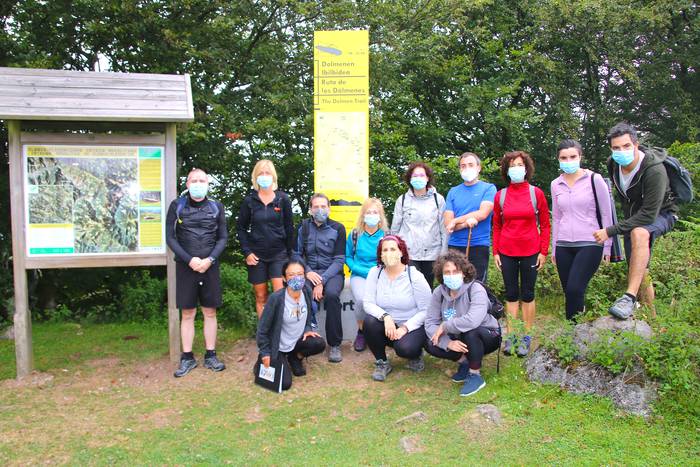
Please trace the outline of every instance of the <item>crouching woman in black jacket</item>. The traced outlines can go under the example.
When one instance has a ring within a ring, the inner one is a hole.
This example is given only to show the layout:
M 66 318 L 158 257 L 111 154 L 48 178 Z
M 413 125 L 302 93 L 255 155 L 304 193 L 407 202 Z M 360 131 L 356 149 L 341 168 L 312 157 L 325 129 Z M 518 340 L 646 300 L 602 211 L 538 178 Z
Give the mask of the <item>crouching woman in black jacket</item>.
M 266 367 L 270 366 L 271 359 L 281 358 L 284 367 L 282 385 L 283 390 L 289 389 L 292 384 L 291 374 L 298 377 L 307 374 L 302 361 L 306 357 L 322 353 L 325 349 L 326 344 L 323 338 L 317 333 L 311 330 L 311 316 L 310 309 L 312 300 L 308 290 L 304 288 L 305 280 L 304 265 L 299 261 L 292 260 L 283 265 L 282 272 L 286 287 L 275 292 L 271 295 L 265 305 L 258 325 L 256 338 L 260 357 L 260 363 Z

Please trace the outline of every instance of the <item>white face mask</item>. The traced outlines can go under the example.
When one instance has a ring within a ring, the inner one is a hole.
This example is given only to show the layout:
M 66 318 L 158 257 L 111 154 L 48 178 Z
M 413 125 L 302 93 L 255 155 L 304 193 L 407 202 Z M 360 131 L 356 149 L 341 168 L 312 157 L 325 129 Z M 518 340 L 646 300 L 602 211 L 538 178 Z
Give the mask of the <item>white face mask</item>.
M 478 177 L 479 173 L 477 169 L 471 168 L 467 168 L 462 171 L 461 172 L 461 176 L 463 180 L 469 183 L 473 181 Z

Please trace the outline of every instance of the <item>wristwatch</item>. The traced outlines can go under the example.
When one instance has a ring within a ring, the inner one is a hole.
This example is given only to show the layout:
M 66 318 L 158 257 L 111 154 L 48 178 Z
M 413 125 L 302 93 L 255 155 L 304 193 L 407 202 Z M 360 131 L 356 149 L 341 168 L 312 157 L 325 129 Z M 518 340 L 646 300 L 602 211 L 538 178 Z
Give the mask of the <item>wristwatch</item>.
M 214 264 L 216 260 L 214 257 L 211 256 L 207 258 L 210 260 L 211 264 Z
M 384 321 L 387 316 L 389 316 L 389 314 L 388 313 L 384 313 L 382 316 L 381 314 L 380 321 Z

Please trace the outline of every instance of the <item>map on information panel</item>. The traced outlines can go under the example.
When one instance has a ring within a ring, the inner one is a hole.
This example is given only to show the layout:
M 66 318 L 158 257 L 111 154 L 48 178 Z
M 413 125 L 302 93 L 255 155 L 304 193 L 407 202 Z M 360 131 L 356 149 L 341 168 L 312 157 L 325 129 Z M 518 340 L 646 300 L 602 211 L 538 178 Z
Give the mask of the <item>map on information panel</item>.
M 164 147 L 76 145 L 31 145 L 23 145 L 25 177 L 25 205 L 27 252 L 28 256 L 57 255 L 78 255 L 128 253 L 164 253 L 163 158 Z

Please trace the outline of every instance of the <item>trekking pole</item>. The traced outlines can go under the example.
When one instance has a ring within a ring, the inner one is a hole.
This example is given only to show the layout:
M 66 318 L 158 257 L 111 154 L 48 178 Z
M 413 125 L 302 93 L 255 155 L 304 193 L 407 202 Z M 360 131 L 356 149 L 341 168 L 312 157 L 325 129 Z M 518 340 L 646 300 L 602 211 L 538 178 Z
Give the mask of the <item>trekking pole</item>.
M 469 257 L 470 244 L 472 233 L 472 227 L 469 227 L 468 241 L 467 244 L 466 248 L 466 252 L 467 260 Z

